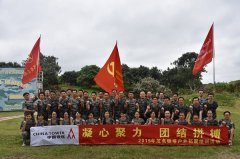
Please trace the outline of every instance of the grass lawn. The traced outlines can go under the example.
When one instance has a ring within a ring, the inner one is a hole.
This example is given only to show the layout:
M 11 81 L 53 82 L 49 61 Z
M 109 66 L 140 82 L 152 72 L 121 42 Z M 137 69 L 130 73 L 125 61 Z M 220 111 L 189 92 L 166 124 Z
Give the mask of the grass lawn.
M 238 96 L 225 93 L 224 95 L 217 95 L 216 98 L 219 103 L 218 114 L 218 118 L 222 117 L 222 112 L 229 109 L 232 113 L 232 119 L 235 123 L 236 127 L 235 136 L 233 146 L 159 146 L 137 145 L 110 145 L 88 146 L 76 146 L 72 145 L 58 146 L 28 147 L 22 147 L 21 144 L 22 144 L 21 133 L 19 127 L 20 123 L 20 119 L 14 119 L 6 121 L 0 122 L 0 158 L 15 158 L 47 158 L 92 158 L 105 159 L 112 158 L 121 159 L 128 158 L 135 159 L 133 158 L 142 159 L 140 158 L 149 159 L 176 159 L 174 158 L 183 159 L 181 158 L 190 159 L 194 158 L 197 159 L 240 159 L 240 129 L 239 131 L 240 123 L 239 117 L 240 115 L 240 100 Z M 19 112 L 14 112 L 10 114 L 11 115 L 19 115 Z M 186 98 L 194 96 L 194 95 L 184 96 Z M 1 116 L 7 116 L 3 113 L 0 113 Z M 9 115 L 9 111 L 5 113 Z
M 23 115 L 23 112 L 22 111 L 8 112 L 4 112 L 0 111 L 0 119 L 2 117 L 15 116 L 19 115 Z

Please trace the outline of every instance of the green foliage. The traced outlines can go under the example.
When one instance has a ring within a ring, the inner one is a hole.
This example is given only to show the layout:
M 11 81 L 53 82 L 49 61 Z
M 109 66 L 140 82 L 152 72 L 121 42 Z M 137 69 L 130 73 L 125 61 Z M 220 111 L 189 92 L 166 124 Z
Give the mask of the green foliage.
M 65 83 L 73 86 L 76 85 L 77 85 L 77 78 L 79 73 L 74 71 L 66 71 L 68 72 L 63 72 L 65 73 L 61 75 L 59 79 L 60 79 L 60 83 L 63 84 Z
M 188 88 L 193 91 L 194 90 L 202 85 L 201 81 L 202 77 L 201 73 L 205 71 L 204 69 L 199 73 L 195 76 L 192 75 L 192 71 L 195 63 L 196 58 L 199 55 L 193 52 L 188 52 L 182 55 L 182 56 L 172 63 L 172 64 L 174 67 L 173 68 L 169 68 L 162 73 L 162 78 L 160 82 L 165 85 L 169 87 L 174 91 L 176 91 L 181 88 Z
M 61 67 L 58 65 L 57 58 L 53 56 L 44 56 L 41 52 L 40 55 L 40 63 L 42 67 L 43 75 L 43 84 L 44 88 L 52 89 L 56 85 L 58 85 L 58 75 L 61 71 Z
M 94 84 L 95 86 L 94 78 L 99 71 L 101 69 L 98 66 L 94 65 L 86 65 L 88 66 L 84 66 L 79 72 L 79 74 L 77 78 L 77 84 L 82 87 L 87 87 L 91 88 Z
M 22 66 L 16 62 L 0 62 L 0 68 L 21 68 Z
M 158 81 L 150 77 L 145 77 L 147 78 L 144 78 L 138 83 L 134 85 L 134 92 L 146 91 L 157 92 L 161 89 L 160 85 Z

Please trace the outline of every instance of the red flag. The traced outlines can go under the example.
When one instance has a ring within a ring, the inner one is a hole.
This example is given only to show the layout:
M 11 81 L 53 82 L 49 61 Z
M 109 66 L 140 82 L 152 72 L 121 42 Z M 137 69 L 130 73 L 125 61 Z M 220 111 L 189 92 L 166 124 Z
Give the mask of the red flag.
M 40 49 L 40 36 L 39 38 L 35 44 L 26 62 L 24 71 L 22 79 L 22 83 L 25 84 L 32 80 L 32 79 L 37 77 L 38 74 L 42 69 L 40 65 L 39 59 Z
M 107 92 L 111 94 L 111 93 L 114 88 L 117 92 L 122 91 L 124 91 L 124 86 L 122 72 L 121 64 L 118 50 L 117 43 L 116 44 L 109 58 L 105 64 L 100 70 L 96 76 L 94 77 L 94 81 L 95 81 L 97 85 Z
M 214 51 L 214 37 L 213 32 L 214 26 L 212 23 L 212 25 L 205 40 L 198 56 L 195 62 L 194 69 L 193 67 L 192 74 L 195 75 L 200 71 L 202 70 L 205 65 L 211 62 L 213 57 Z

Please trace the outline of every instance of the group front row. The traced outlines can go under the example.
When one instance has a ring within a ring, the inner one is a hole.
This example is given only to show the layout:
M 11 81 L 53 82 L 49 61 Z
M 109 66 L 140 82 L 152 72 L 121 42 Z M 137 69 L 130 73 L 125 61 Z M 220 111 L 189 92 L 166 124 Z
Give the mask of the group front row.
M 233 138 L 235 126 L 231 119 L 230 120 L 231 113 L 228 111 L 223 112 L 224 118 L 218 121 L 213 118 L 213 114 L 211 110 L 208 110 L 206 118 L 201 121 L 198 114 L 194 114 L 191 118 L 193 120 L 186 120 L 185 113 L 180 111 L 179 118 L 174 121 L 171 117 L 170 111 L 165 111 L 164 118 L 160 118 L 156 117 L 155 111 L 150 112 L 150 117 L 146 121 L 140 117 L 140 112 L 136 111 L 132 120 L 129 120 L 125 113 L 121 113 L 120 118 L 115 120 L 110 117 L 110 112 L 105 112 L 102 119 L 95 119 L 92 112 L 88 113 L 88 116 L 86 120 L 83 119 L 80 112 L 76 112 L 75 119 L 69 116 L 68 112 L 64 112 L 64 118 L 57 118 L 57 112 L 52 112 L 51 118 L 48 119 L 48 121 L 44 120 L 43 114 L 39 113 L 37 116 L 37 121 L 36 123 L 34 117 L 32 117 L 31 113 L 27 113 L 24 120 L 21 125 L 22 134 L 23 140 L 23 146 L 26 146 L 27 141 L 30 137 L 30 128 L 37 126 L 43 126 L 66 125 L 101 125 L 122 124 L 149 125 L 153 124 L 155 125 L 159 124 L 166 125 L 173 124 L 182 125 L 205 126 L 223 126 L 228 127 L 229 131 L 229 143 L 231 146 Z

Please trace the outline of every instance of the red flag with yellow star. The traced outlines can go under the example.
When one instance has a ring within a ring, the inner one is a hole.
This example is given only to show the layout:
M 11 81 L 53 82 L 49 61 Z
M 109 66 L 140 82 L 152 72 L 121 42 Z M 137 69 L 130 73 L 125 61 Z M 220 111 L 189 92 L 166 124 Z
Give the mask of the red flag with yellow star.
M 114 88 L 117 92 L 121 91 L 124 91 L 124 84 L 123 82 L 122 69 L 119 54 L 117 44 L 117 42 L 109 58 L 105 64 L 100 70 L 96 76 L 94 77 L 94 81 L 95 81 L 97 85 L 107 92 L 111 94 L 112 90 L 114 90 Z

